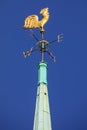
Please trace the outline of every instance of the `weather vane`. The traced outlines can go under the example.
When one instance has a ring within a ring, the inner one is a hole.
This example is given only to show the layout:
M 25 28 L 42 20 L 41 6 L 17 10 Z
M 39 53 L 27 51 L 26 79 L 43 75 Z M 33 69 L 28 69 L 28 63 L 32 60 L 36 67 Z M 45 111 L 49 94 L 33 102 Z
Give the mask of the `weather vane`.
M 44 39 L 44 35 L 45 29 L 44 31 L 44 26 L 47 22 L 49 19 L 49 9 L 47 8 L 43 8 L 40 12 L 40 13 L 42 16 L 42 20 L 39 21 L 39 19 L 37 15 L 31 15 L 26 18 L 24 22 L 24 29 L 30 29 L 31 32 L 33 37 L 35 38 L 37 42 L 36 46 L 32 47 L 29 51 L 23 52 L 24 57 L 27 58 L 25 57 L 30 56 L 31 53 L 35 51 L 37 51 L 41 52 L 42 56 L 42 62 L 44 62 L 44 54 L 45 52 L 49 54 L 50 56 L 54 61 L 55 63 L 55 60 L 56 62 L 55 57 L 49 49 L 48 46 L 54 42 L 58 41 L 56 42 L 60 43 L 62 41 L 63 35 L 64 34 L 60 34 L 56 37 L 58 38 L 50 42 Z M 33 28 L 39 28 L 40 30 L 40 32 L 42 36 L 40 40 L 37 38 L 32 29 Z

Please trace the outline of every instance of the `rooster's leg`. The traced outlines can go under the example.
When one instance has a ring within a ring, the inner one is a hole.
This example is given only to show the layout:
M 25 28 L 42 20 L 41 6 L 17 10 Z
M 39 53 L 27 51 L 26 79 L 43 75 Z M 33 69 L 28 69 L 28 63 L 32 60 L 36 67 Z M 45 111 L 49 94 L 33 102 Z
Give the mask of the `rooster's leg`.
M 44 34 L 44 30 L 45 31 L 43 27 L 40 28 L 40 33 L 43 34 Z

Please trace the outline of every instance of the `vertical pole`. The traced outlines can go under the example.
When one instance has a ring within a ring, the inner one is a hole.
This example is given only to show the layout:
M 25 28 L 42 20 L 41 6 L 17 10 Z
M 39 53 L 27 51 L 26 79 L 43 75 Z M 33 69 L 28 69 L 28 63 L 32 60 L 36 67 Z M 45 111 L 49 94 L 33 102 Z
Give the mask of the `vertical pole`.
M 42 50 L 41 54 L 42 52 L 42 62 L 44 62 L 44 45 L 43 44 L 45 43 L 41 43 L 42 45 L 41 44 Z M 42 41 L 44 38 L 44 31 L 41 32 L 42 36 Z
M 44 53 L 43 48 L 41 54 L 42 52 L 42 62 L 44 62 Z

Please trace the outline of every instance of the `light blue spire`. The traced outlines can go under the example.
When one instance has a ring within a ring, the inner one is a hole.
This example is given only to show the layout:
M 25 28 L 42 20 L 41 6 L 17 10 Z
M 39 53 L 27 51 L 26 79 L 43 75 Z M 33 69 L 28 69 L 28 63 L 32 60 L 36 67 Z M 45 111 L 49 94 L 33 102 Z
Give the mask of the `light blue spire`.
M 33 130 L 52 130 L 51 121 L 50 107 L 49 102 L 48 92 L 47 83 L 47 63 L 43 62 L 40 62 L 38 65 L 38 86 L 36 100 L 35 114 L 34 119 L 34 123 Z
M 47 66 L 48 66 L 46 62 L 40 62 L 38 65 L 38 85 L 41 84 L 47 84 Z

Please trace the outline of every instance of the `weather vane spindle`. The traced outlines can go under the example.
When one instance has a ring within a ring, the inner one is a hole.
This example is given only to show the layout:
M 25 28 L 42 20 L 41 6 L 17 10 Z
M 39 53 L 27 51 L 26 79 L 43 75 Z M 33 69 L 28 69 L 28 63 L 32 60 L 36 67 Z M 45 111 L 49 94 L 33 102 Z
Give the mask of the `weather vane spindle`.
M 50 44 L 56 41 L 58 41 L 59 44 L 62 40 L 63 36 L 63 34 L 59 34 L 57 38 L 57 39 L 54 40 L 50 42 L 44 39 L 44 35 L 45 29 L 44 31 L 44 26 L 49 19 L 49 9 L 47 8 L 43 8 L 40 12 L 40 13 L 42 16 L 42 20 L 39 21 L 39 19 L 37 15 L 31 15 L 26 18 L 24 22 L 24 29 L 30 29 L 31 32 L 33 37 L 35 38 L 37 42 L 36 46 L 32 47 L 29 51 L 23 52 L 24 57 L 27 58 L 25 57 L 30 56 L 31 53 L 37 50 L 38 51 L 42 53 L 42 62 L 44 62 L 44 54 L 45 52 L 49 54 L 50 56 L 54 61 L 55 63 L 55 56 L 53 56 L 52 51 L 51 53 L 48 47 Z M 39 28 L 40 30 L 40 32 L 42 36 L 40 40 L 38 39 L 32 30 L 32 28 Z

